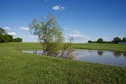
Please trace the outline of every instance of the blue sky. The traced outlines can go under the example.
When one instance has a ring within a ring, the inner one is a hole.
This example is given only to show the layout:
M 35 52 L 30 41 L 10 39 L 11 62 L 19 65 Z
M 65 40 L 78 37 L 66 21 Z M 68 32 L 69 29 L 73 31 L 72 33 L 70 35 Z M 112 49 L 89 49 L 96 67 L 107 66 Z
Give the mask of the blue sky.
M 0 0 L 0 27 L 3 27 L 7 32 L 15 37 L 19 37 L 23 38 L 23 41 L 26 42 L 33 42 L 37 41 L 37 37 L 33 36 L 29 31 L 28 27 L 34 18 L 40 20 L 43 16 L 45 20 L 49 13 L 54 15 L 58 23 L 63 29 L 64 30 L 63 33 L 65 38 L 67 39 L 71 36 L 74 37 L 74 42 L 86 42 L 89 40 L 97 40 L 98 38 L 102 38 L 105 40 L 111 40 L 115 37 L 118 36 L 122 38 L 122 37 L 126 37 L 126 0 Z

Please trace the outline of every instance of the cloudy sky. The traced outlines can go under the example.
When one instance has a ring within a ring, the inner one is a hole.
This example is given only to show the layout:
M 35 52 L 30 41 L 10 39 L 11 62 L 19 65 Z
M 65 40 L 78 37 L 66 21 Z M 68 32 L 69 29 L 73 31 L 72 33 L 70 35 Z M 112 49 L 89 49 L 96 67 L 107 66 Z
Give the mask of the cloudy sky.
M 47 15 L 52 13 L 55 17 L 59 25 L 62 27 L 64 36 L 66 38 L 66 42 L 69 39 L 67 38 L 72 36 L 74 38 L 74 42 L 86 42 L 89 40 L 97 40 L 98 38 L 102 38 L 105 40 L 112 40 L 113 37 L 118 36 L 122 38 L 122 37 L 126 37 L 126 0 L 0 0 L 0 27 L 4 28 L 8 33 L 9 34 L 14 36 L 15 37 L 22 37 L 24 42 L 35 42 L 37 41 L 37 37 L 32 35 L 30 32 L 28 27 L 34 18 L 40 20 L 43 16 L 46 20 Z

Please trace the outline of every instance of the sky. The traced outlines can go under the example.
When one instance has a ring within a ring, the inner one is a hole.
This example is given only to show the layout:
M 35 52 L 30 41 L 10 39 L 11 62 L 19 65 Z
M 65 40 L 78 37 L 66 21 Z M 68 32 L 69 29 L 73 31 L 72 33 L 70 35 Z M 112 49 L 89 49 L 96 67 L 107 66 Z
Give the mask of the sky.
M 111 41 L 113 38 L 117 36 L 121 38 L 126 37 L 126 0 L 0 0 L 0 27 L 4 28 L 7 32 L 8 34 L 13 35 L 14 38 L 18 37 L 22 38 L 24 42 L 37 42 L 38 38 L 32 34 L 31 33 L 29 29 L 29 24 L 33 21 L 31 20 L 36 19 L 41 20 L 42 16 L 46 21 L 47 16 L 50 14 L 54 15 L 55 18 L 58 24 L 62 27 L 64 36 L 66 41 L 68 41 L 69 37 L 73 37 L 75 42 L 80 43 L 84 43 L 89 41 L 87 40 L 97 40 L 98 38 L 102 38 L 107 41 Z

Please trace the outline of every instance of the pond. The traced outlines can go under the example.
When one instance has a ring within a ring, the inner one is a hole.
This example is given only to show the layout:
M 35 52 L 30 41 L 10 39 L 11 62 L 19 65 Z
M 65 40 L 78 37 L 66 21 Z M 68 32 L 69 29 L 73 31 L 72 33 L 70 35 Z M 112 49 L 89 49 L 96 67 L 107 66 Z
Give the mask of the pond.
M 72 53 L 75 54 L 74 60 L 78 60 L 83 61 L 96 63 L 105 64 L 114 66 L 118 66 L 125 67 L 126 69 L 126 52 L 118 52 L 112 51 L 98 50 L 89 50 L 77 49 Z M 42 53 L 42 51 L 37 51 L 23 50 L 23 52 L 25 52 L 35 54 L 41 55 Z

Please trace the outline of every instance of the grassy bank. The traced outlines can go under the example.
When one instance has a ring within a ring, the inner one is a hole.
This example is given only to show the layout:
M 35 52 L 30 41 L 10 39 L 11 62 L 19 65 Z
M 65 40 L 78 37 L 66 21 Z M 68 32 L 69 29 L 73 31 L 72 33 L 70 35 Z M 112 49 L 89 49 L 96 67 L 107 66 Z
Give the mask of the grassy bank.
M 20 50 L 25 49 L 41 49 L 41 48 L 40 44 L 36 43 L 10 43 L 6 44 L 0 44 L 0 84 L 69 84 L 94 84 L 92 83 L 99 84 L 125 84 L 126 82 L 125 77 L 126 79 L 126 70 L 125 68 L 117 67 L 110 66 L 93 63 L 84 62 L 68 60 L 68 59 L 57 58 L 46 56 L 42 56 L 31 54 L 21 52 Z M 85 45 L 81 44 L 76 44 L 76 47 L 80 48 L 83 45 L 83 48 L 87 48 L 87 44 Z M 77 46 L 81 45 L 80 46 L 80 47 Z
M 105 50 L 118 51 L 126 52 L 126 44 L 105 44 L 91 43 L 82 44 L 84 43 L 77 43 L 79 44 L 74 44 L 75 49 L 76 48 L 83 49 L 90 49 L 101 50 Z
M 73 46 L 74 44 L 74 48 L 83 49 L 89 49 L 100 50 L 104 50 L 119 51 L 126 52 L 126 44 L 105 44 L 91 43 L 84 43 L 86 44 L 82 43 L 74 43 Z M 18 50 L 20 50 L 27 49 L 25 50 L 29 49 L 33 49 L 31 50 L 36 49 L 42 49 L 42 47 L 40 43 L 32 42 L 28 42 L 30 43 L 27 42 L 25 43 L 14 43 L 0 44 L 0 47 L 11 47 L 12 49 L 12 47 Z

